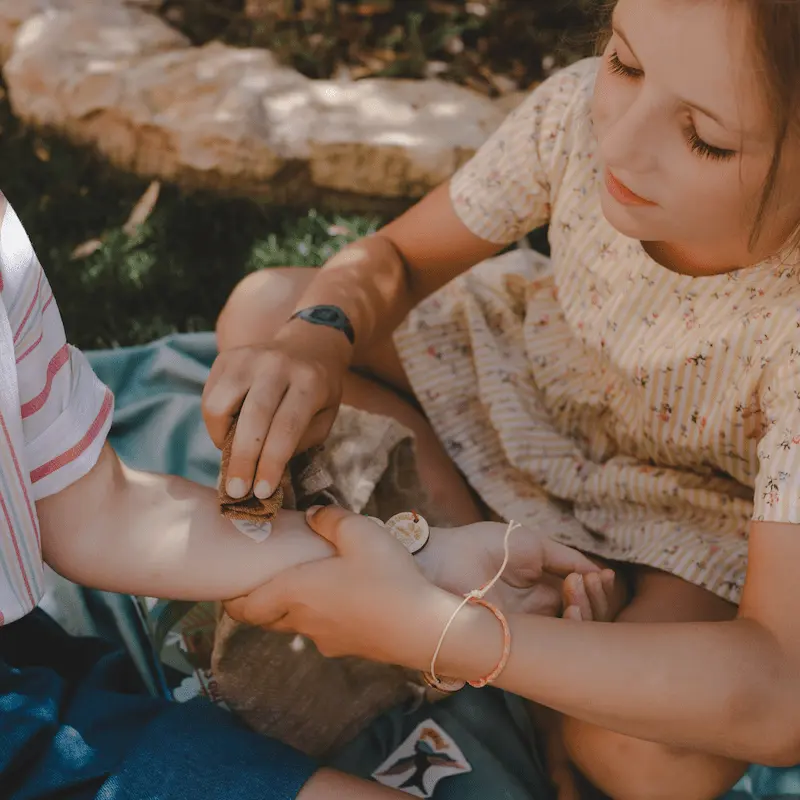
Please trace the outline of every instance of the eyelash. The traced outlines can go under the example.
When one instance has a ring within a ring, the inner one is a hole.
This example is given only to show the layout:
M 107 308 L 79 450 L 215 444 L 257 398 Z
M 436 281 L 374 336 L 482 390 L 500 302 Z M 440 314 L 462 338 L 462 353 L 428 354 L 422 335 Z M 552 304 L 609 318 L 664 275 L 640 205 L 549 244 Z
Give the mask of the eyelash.
M 701 139 L 693 125 L 686 132 L 687 141 L 692 151 L 701 157 L 716 161 L 726 161 L 737 155 L 735 151 L 713 146 Z M 643 71 L 626 65 L 620 60 L 617 52 L 613 51 L 610 55 L 608 61 L 609 70 L 612 74 L 621 76 L 630 79 L 637 79 L 643 76 Z

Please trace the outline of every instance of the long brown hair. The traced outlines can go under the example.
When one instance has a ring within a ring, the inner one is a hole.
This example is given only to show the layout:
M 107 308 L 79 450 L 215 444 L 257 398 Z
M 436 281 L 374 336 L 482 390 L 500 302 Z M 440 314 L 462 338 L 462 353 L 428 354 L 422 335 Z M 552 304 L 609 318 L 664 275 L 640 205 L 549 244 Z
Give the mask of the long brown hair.
M 800 130 L 800 0 L 737 0 L 746 3 L 753 23 L 755 51 L 764 75 L 764 81 L 767 98 L 775 116 L 776 135 L 774 154 L 765 183 L 750 242 L 751 249 L 759 236 L 777 182 L 785 144 L 793 130 Z M 795 247 L 800 246 L 800 228 L 791 243 Z

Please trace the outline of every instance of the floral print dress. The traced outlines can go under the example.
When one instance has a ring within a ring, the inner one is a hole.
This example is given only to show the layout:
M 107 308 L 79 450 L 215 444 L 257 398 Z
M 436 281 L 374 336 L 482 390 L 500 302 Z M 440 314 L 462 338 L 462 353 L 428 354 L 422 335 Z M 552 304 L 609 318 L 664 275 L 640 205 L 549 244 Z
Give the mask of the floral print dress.
M 502 517 L 548 531 L 555 539 L 602 557 L 654 567 L 676 575 L 735 603 L 740 599 L 746 569 L 749 520 L 800 523 L 800 258 L 776 259 L 729 274 L 698 278 L 675 273 L 652 261 L 640 244 L 611 228 L 601 212 L 590 104 L 599 59 L 586 59 L 560 72 L 538 87 L 450 183 L 455 212 L 472 232 L 491 243 L 510 244 L 549 221 L 552 259 L 520 249 L 483 262 L 423 302 L 396 333 L 395 341 L 415 393 L 450 456 L 485 502 Z

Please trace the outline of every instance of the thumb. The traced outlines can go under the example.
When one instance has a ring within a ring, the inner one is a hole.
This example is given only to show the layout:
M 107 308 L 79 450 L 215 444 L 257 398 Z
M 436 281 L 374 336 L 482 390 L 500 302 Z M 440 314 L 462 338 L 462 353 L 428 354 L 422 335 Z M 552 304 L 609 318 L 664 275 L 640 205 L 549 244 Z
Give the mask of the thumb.
M 367 518 L 335 505 L 311 507 L 306 513 L 307 524 L 318 534 L 331 543 L 339 556 L 354 551 L 362 552 L 372 548 L 376 542 L 383 544 L 389 538 L 381 528 Z
M 268 582 L 254 589 L 250 594 L 223 602 L 226 613 L 236 621 L 252 626 L 269 627 L 284 617 L 289 611 L 293 601 L 292 599 L 305 565 L 301 565 L 280 573 Z
M 573 573 L 585 574 L 602 571 L 601 567 L 578 550 L 559 543 L 548 538 L 544 540 L 542 553 L 543 557 L 542 570 L 563 577 Z

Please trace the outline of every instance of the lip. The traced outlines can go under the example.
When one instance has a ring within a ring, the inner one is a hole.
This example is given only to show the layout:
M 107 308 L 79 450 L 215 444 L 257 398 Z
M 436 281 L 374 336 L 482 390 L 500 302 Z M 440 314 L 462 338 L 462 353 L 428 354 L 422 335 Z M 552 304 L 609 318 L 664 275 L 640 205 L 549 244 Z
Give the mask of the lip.
M 658 204 L 638 195 L 620 181 L 607 169 L 605 173 L 605 182 L 606 188 L 610 195 L 618 202 L 623 205 L 630 206 L 654 206 Z

